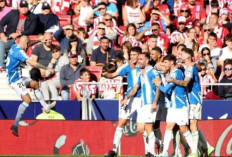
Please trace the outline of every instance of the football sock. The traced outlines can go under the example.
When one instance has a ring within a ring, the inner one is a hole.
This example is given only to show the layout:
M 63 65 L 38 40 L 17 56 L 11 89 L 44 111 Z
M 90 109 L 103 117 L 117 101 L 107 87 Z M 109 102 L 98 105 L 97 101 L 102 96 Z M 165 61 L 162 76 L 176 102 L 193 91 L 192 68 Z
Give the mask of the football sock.
M 45 101 L 43 96 L 40 90 L 39 89 L 35 89 L 37 90 L 34 90 L 34 92 L 37 98 L 43 107 L 43 108 L 47 108 L 48 106 L 48 105 Z
M 26 109 L 29 105 L 25 102 L 23 102 L 19 105 L 18 109 L 15 119 L 14 124 L 12 125 L 17 126 L 18 126 L 19 122 L 22 118 L 22 116 L 24 113 Z
M 143 134 L 144 144 L 145 154 L 149 153 L 148 152 L 148 142 L 147 139 L 148 141 L 147 137 L 148 139 L 147 132 L 145 130 Z
M 197 153 L 198 147 L 199 136 L 198 131 L 196 131 L 192 133 L 193 143 L 193 148 L 192 153 Z
M 189 130 L 187 132 L 182 135 L 184 135 L 187 142 L 191 149 L 192 153 L 194 153 L 193 150 L 193 140 L 192 135 Z
M 148 148 L 150 153 L 154 155 L 155 155 L 155 149 L 154 151 L 155 145 L 155 136 L 153 130 L 148 137 Z
M 169 146 L 171 139 L 172 141 L 172 135 L 173 137 L 172 132 L 172 130 L 165 130 L 164 139 L 164 144 L 163 153 L 167 153 L 168 151 Z
M 115 132 L 113 144 L 113 151 L 117 152 L 118 147 L 121 140 L 121 139 L 123 132 L 123 128 L 117 127 Z
M 199 137 L 199 141 L 201 141 L 204 145 L 204 147 L 208 149 L 210 146 L 210 145 L 206 139 L 203 134 L 199 129 L 198 131 Z
M 180 135 L 179 131 L 177 131 L 175 137 L 175 139 L 173 139 L 173 145 L 175 152 L 175 153 L 179 153 L 178 152 L 180 149 Z

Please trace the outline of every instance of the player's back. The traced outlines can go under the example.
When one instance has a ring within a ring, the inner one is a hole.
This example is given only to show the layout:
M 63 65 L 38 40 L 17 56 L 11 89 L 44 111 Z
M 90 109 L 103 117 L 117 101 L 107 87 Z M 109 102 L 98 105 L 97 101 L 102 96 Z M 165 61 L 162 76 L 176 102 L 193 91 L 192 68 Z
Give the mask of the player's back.
M 20 64 L 21 62 L 25 62 L 28 58 L 25 53 L 18 45 L 14 44 L 13 44 L 10 49 L 8 54 L 6 66 L 8 73 L 8 80 L 10 85 L 13 81 L 13 83 L 17 81 L 21 78 L 21 69 Z
M 179 86 L 175 84 L 175 85 L 171 93 L 171 107 L 174 108 L 183 108 L 184 106 L 188 106 L 187 97 L 187 93 L 185 88 L 181 86 Z M 183 72 L 179 69 L 175 68 L 177 69 L 173 70 L 170 74 L 170 77 L 172 77 L 178 80 L 184 80 L 184 76 Z
M 186 74 L 188 75 L 185 76 L 191 78 L 191 80 L 187 87 L 187 90 L 189 98 L 190 104 L 195 104 L 200 103 L 201 105 L 201 89 L 199 77 L 197 68 L 194 64 L 193 66 L 187 68 L 190 73 L 191 70 L 191 75 Z

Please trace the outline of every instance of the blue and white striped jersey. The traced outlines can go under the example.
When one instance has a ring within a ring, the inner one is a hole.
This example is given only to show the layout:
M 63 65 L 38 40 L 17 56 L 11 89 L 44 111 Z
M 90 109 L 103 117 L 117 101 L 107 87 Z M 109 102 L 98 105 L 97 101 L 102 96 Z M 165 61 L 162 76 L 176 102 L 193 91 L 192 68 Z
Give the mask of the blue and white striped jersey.
M 202 104 L 202 100 L 201 91 L 200 81 L 199 79 L 197 67 L 194 64 L 193 66 L 189 67 L 188 66 L 185 70 L 185 76 L 186 78 L 190 78 L 191 80 L 187 87 L 188 97 L 189 99 L 189 103 L 192 105 Z
M 184 87 L 176 85 L 177 84 L 172 83 L 168 83 L 165 87 L 161 85 L 159 85 L 159 89 L 163 92 L 166 93 L 166 99 L 169 100 L 170 105 L 169 108 L 182 108 L 189 105 L 188 103 L 186 89 Z M 177 80 L 184 80 L 184 76 L 183 72 L 179 69 L 175 68 L 174 70 L 170 72 L 169 77 L 173 78 Z
M 128 95 L 133 88 L 136 84 L 138 81 L 140 68 L 138 67 L 134 68 L 136 69 L 131 69 L 130 64 L 126 63 L 124 65 L 117 69 L 117 73 L 121 76 L 125 76 L 126 74 L 127 78 L 128 87 L 127 85 L 126 97 L 127 95 L 128 97 Z M 140 97 L 141 95 L 141 90 L 139 89 L 136 94 L 135 97 Z
M 144 71 L 145 69 L 144 74 L 141 74 L 140 72 L 140 76 L 137 84 L 141 87 L 141 93 L 142 105 L 153 104 L 155 97 L 156 91 L 156 87 L 152 81 L 156 78 L 160 76 L 159 75 L 157 71 L 154 67 L 150 66 L 148 66 L 144 69 Z
M 17 81 L 21 78 L 21 73 L 22 75 L 20 64 L 21 62 L 25 62 L 28 58 L 24 51 L 24 50 L 21 49 L 17 44 L 13 44 L 10 49 L 8 54 L 6 66 L 8 73 L 8 80 L 9 84 L 13 83 Z
M 171 102 L 170 95 L 168 93 L 164 93 L 163 91 L 164 99 L 164 108 L 169 108 L 171 104 Z M 162 84 L 164 87 L 167 86 L 168 83 L 166 82 L 166 78 L 164 74 L 160 74 L 161 79 L 162 83 Z

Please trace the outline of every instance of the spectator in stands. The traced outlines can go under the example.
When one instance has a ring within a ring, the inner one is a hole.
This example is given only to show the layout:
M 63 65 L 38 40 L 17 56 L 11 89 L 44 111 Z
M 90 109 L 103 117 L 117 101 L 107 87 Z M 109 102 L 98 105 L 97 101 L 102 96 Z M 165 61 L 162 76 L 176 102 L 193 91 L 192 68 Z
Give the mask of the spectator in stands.
M 79 46 L 78 42 L 78 38 L 74 35 L 72 36 L 71 36 L 69 40 L 69 44 L 67 50 L 68 53 L 73 52 L 71 53 L 76 53 L 76 54 L 78 57 L 78 63 L 84 65 L 82 66 L 86 66 L 87 60 L 87 55 L 85 49 L 81 49 Z
M 222 81 L 221 79 L 220 83 L 232 83 L 232 60 L 230 59 L 226 59 L 224 62 L 224 71 L 220 77 L 222 77 Z M 232 86 L 219 86 L 219 96 L 225 99 L 230 99 L 231 101 L 232 97 Z M 223 75 L 224 72 L 224 77 Z
M 147 28 L 145 28 L 142 32 L 138 33 L 137 33 L 135 24 L 131 23 L 126 27 L 126 30 L 124 38 L 123 36 L 122 42 L 129 41 L 132 45 L 133 46 L 141 46 L 142 43 L 140 42 L 142 39 L 146 31 L 151 30 L 149 29 L 153 29 L 151 27 Z
M 201 31 L 200 36 L 198 40 L 198 42 L 200 46 L 204 44 L 207 44 L 208 37 L 209 33 L 213 31 L 212 26 L 209 24 L 205 24 L 204 23 L 203 28 Z M 217 40 L 217 47 L 221 47 L 220 48 L 222 47 L 222 42 L 218 37 Z
M 207 14 L 207 18 L 206 23 L 210 23 L 209 22 L 210 17 L 213 13 L 219 15 L 220 9 L 219 4 L 217 0 L 210 0 L 210 3 L 208 8 L 206 8 Z
M 214 74 L 215 72 L 216 74 L 217 68 L 217 58 L 215 57 L 211 57 L 211 52 L 209 48 L 208 47 L 204 47 L 201 51 L 202 60 L 205 60 L 207 64 L 207 70 L 212 70 Z
M 135 24 L 136 28 L 139 28 L 139 24 L 140 25 L 145 21 L 145 17 L 144 13 L 143 13 L 139 2 L 137 1 L 139 0 L 127 0 L 126 3 L 126 4 L 122 9 L 122 15 L 124 26 L 128 26 L 128 24 Z
M 115 84 L 118 83 L 118 84 L 122 83 L 122 76 L 117 76 L 117 77 L 110 79 L 109 79 L 105 77 L 101 77 L 100 79 L 100 83 L 102 83 L 99 88 L 100 97 L 106 99 L 116 99 L 114 98 L 118 99 L 118 96 L 121 88 L 120 85 Z M 117 71 L 116 70 L 117 68 L 115 64 L 109 63 L 111 64 L 106 65 L 105 70 L 105 71 L 109 73 L 113 73 Z
M 117 6 L 113 3 L 109 2 L 109 0 L 101 0 L 101 2 L 105 3 L 107 7 L 106 13 L 107 12 L 108 13 L 116 19 L 118 18 L 119 14 L 118 15 L 118 10 Z M 95 15 L 99 16 L 101 14 L 98 12 L 97 11 Z
M 215 55 L 216 54 L 212 54 L 213 49 L 214 50 L 218 50 L 217 49 L 219 50 L 216 55 L 218 56 L 220 55 L 220 48 L 216 45 L 218 45 L 217 42 L 217 37 L 216 33 L 212 32 L 211 31 L 208 35 L 207 42 L 207 44 L 203 44 L 199 47 L 199 51 L 200 51 L 205 47 L 207 47 L 211 50 L 211 55 Z
M 158 38 L 156 35 L 150 35 L 148 40 L 147 44 L 149 47 L 149 52 L 154 48 L 157 46 L 157 42 Z
M 149 48 L 147 44 L 145 43 L 140 46 L 142 50 L 142 53 L 149 53 Z
M 151 66 L 155 67 L 157 70 L 160 70 L 161 65 L 160 65 L 163 58 L 162 53 L 162 51 L 160 47 L 157 47 L 153 48 L 150 52 L 150 58 L 151 58 L 150 62 Z
M 154 8 L 151 10 L 150 17 L 151 15 L 151 19 L 144 24 L 144 27 L 141 28 L 140 31 L 144 29 L 144 28 L 148 28 L 152 26 L 153 23 L 158 23 L 160 27 L 160 31 L 162 32 L 166 32 L 164 33 L 168 32 L 166 31 L 168 26 L 170 25 L 170 19 L 163 15 L 159 10 L 160 9 Z M 171 32 L 169 31 L 168 31 L 169 33 Z M 148 33 L 151 34 L 151 33 L 152 32 Z
M 88 35 L 86 31 L 83 27 L 79 27 L 77 30 L 77 37 L 82 41 L 83 47 L 86 47 L 84 45 L 88 44 L 87 43 L 88 37 Z
M 48 66 L 52 58 L 52 34 L 48 32 L 46 32 L 43 36 L 43 38 L 42 43 L 36 46 L 35 47 L 32 52 L 32 55 L 31 56 L 33 61 L 37 62 L 45 66 Z M 41 73 L 42 77 L 45 77 L 45 70 L 41 70 Z
M 231 25 L 229 18 L 229 13 L 228 9 L 224 8 L 222 9 L 220 9 L 219 24 L 221 26 L 223 26 L 227 28 L 230 33 L 231 31 L 231 27 L 232 23 Z
M 200 59 L 200 55 L 198 53 L 199 44 L 197 42 L 197 32 L 195 28 L 189 28 L 187 31 L 188 38 L 186 39 L 184 43 L 188 49 L 189 48 L 192 49 L 194 53 L 194 57 L 195 61 L 198 61 Z
M 204 8 L 204 6 L 200 6 L 202 5 L 196 3 L 196 0 L 188 0 L 189 7 L 192 15 L 193 21 L 199 22 L 200 24 L 204 24 L 206 20 L 206 14 Z
M 65 50 L 67 50 L 69 42 L 69 38 L 74 34 L 74 26 L 69 24 L 70 25 L 67 25 L 62 28 L 61 28 L 55 32 L 53 36 L 54 36 L 57 41 L 59 42 L 61 49 L 62 54 L 64 54 Z M 82 48 L 82 42 L 79 38 L 78 40 L 78 43 L 81 48 Z
M 49 4 L 46 2 L 44 2 L 42 6 L 42 14 L 40 14 L 38 15 L 39 19 L 38 17 L 39 20 L 37 28 L 38 33 L 50 32 L 55 33 L 56 30 L 57 32 L 57 28 L 59 25 L 59 20 L 58 16 L 51 12 L 51 8 Z
M 65 100 L 69 100 L 70 98 L 70 88 L 73 88 L 74 81 L 80 78 L 80 70 L 84 68 L 83 67 L 81 64 L 78 64 L 78 56 L 74 53 L 70 52 L 68 55 L 70 64 L 65 65 L 61 68 L 60 75 L 60 80 L 62 88 L 61 93 L 62 99 Z
M 43 82 L 43 84 L 44 88 L 42 88 L 42 92 L 44 96 L 45 100 L 57 100 L 59 99 L 59 95 L 58 90 L 60 87 L 60 71 L 63 65 L 69 64 L 69 60 L 65 56 L 61 56 L 61 50 L 59 46 L 54 45 L 52 48 L 52 58 L 49 64 L 48 63 L 48 67 L 53 69 L 55 70 L 55 74 L 52 74 L 50 71 L 46 70 L 45 78 L 47 79 Z
M 186 18 L 186 26 L 187 28 L 191 28 L 195 26 L 198 26 L 198 27 L 194 27 L 196 28 L 200 28 L 199 27 L 199 25 L 197 25 L 195 20 L 194 22 L 193 19 L 191 15 L 190 9 L 188 5 L 184 3 L 184 4 L 181 5 L 179 12 L 179 16 L 182 16 Z M 199 29 L 196 30 L 199 32 Z
M 122 51 L 121 51 L 123 55 L 126 62 L 129 62 L 130 56 L 129 56 L 132 46 L 130 42 L 129 41 L 125 41 L 122 45 L 122 49 L 121 47 Z
M 42 14 L 42 5 L 41 1 L 35 0 L 30 0 L 26 1 L 29 3 L 29 8 L 30 12 L 34 13 L 35 14 Z
M 177 31 L 176 29 L 173 33 L 172 31 L 171 38 L 171 44 L 175 45 L 179 44 L 184 43 L 185 39 L 189 38 L 188 37 L 186 31 L 186 18 L 182 16 L 179 16 L 177 22 L 178 22 L 177 25 Z
M 105 23 L 101 22 L 100 23 L 99 21 L 98 28 L 95 35 L 93 34 L 89 39 L 87 43 L 87 48 L 86 46 L 87 52 L 87 54 L 90 55 L 92 54 L 94 50 L 95 50 L 99 47 L 100 43 L 100 39 L 104 36 L 111 40 L 115 39 L 116 38 L 116 34 L 113 30 L 108 28 L 108 27 L 105 26 Z M 108 31 L 111 33 L 106 34 L 106 31 Z M 112 44 L 111 45 L 112 47 Z
M 152 26 L 152 35 L 158 36 L 157 37 L 157 46 L 159 46 L 162 50 L 164 55 L 166 55 L 168 50 L 170 41 L 167 35 L 163 33 L 160 32 L 160 25 L 157 23 L 153 23 Z
M 11 7 L 8 7 L 6 0 L 0 0 L 0 20 L 9 12 L 11 11 Z
M 220 40 L 221 38 L 222 43 L 224 42 L 224 38 L 227 37 L 225 36 L 229 34 L 229 32 L 227 28 L 219 26 L 219 18 L 217 14 L 213 13 L 212 13 L 211 17 L 210 15 L 209 23 L 212 27 L 214 34 L 215 32 L 217 36 Z
M 117 35 L 123 36 L 124 35 L 124 31 L 123 31 L 118 27 L 116 22 L 112 17 L 110 14 L 106 13 L 103 19 L 104 24 L 105 22 L 106 27 L 108 27 L 108 28 L 113 30 Z M 108 32 L 105 33 L 108 34 Z
M 84 68 L 80 70 L 80 78 L 76 80 L 73 86 L 73 89 L 76 94 L 76 97 L 78 101 L 82 101 L 83 100 L 83 96 L 84 96 L 88 97 L 92 99 L 96 98 L 97 86 L 96 84 L 83 84 L 83 82 L 94 82 L 96 81 L 91 81 L 90 78 L 90 71 L 88 69 Z M 83 95 L 86 94 L 88 95 Z M 88 91 L 85 91 L 86 90 Z
M 92 12 L 93 9 L 92 8 L 90 4 L 90 0 L 81 0 L 80 7 L 80 14 L 78 24 L 79 26 L 86 27 L 91 23 L 92 23 L 92 20 L 87 20 L 88 16 L 88 13 Z
M 227 46 L 222 49 L 220 58 L 218 59 L 221 61 L 223 61 L 227 59 L 232 59 L 232 34 L 228 34 L 225 39 L 226 43 Z
M 199 78 L 202 90 L 202 95 L 204 100 L 206 98 L 204 97 L 208 94 L 207 93 L 211 91 L 211 87 L 210 86 L 202 85 L 203 84 L 210 83 L 214 83 L 216 82 L 215 77 L 213 73 L 207 70 L 208 68 L 207 69 L 207 64 L 206 60 L 203 60 L 198 63 L 199 69 Z
M 91 57 L 90 66 L 104 66 L 108 64 L 111 60 L 115 58 L 118 54 L 115 50 L 109 47 L 110 40 L 106 37 L 102 37 L 100 40 L 100 45 L 98 49 L 97 47 L 96 51 L 95 49 Z
M 4 58 L 7 50 L 9 50 L 11 46 L 15 41 L 15 40 L 18 36 L 25 35 L 32 35 L 35 33 L 37 22 L 37 17 L 32 13 L 28 10 L 28 5 L 27 1 L 23 1 L 25 0 L 21 1 L 19 10 L 12 10 L 1 19 L 0 24 L 0 69 L 4 69 L 5 67 L 4 62 Z M 4 31 L 5 26 L 7 26 L 6 30 Z

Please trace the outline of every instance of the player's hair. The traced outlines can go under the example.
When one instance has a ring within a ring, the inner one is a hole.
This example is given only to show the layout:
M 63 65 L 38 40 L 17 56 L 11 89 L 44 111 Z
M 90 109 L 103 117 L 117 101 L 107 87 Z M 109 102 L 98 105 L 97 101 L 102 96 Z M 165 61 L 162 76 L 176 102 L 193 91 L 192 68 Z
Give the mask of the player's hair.
M 194 57 L 194 53 L 192 49 L 187 48 L 183 48 L 182 52 L 183 50 L 183 52 L 188 54 L 192 57 L 190 58 Z
M 86 72 L 90 74 L 91 73 L 89 69 L 85 68 L 84 68 L 80 70 L 80 74 L 81 76 Z
M 114 62 L 117 63 L 118 62 L 126 60 L 125 59 L 123 55 L 124 54 L 119 53 L 121 54 L 119 54 L 114 58 Z
M 152 49 L 153 50 L 157 52 L 162 55 L 162 49 L 159 47 L 157 46 Z
M 176 62 L 176 57 L 173 55 L 171 54 L 166 55 L 163 59 L 163 61 L 168 60 L 169 61 L 173 61 L 174 65 Z
M 150 60 L 150 56 L 149 52 L 144 52 L 139 55 L 143 55 L 149 60 Z
M 52 47 L 52 53 L 56 52 L 61 50 L 60 46 L 54 45 Z
M 213 32 L 211 32 L 208 34 L 208 38 L 211 37 L 213 37 L 217 39 L 217 34 Z
M 117 69 L 115 64 L 110 63 L 105 66 L 103 71 L 105 71 L 111 73 L 115 72 L 116 70 Z
M 227 41 L 232 41 L 232 34 L 228 34 L 225 39 Z
M 226 65 L 232 65 L 232 59 L 226 59 L 224 62 L 224 69 Z
M 137 46 L 136 47 L 132 47 L 131 50 L 132 51 L 137 53 L 140 54 L 142 53 L 142 51 L 141 47 Z
M 100 42 L 105 39 L 109 41 L 111 40 L 105 36 L 104 36 L 100 38 Z
M 30 76 L 32 80 L 39 82 L 39 80 L 43 79 L 42 78 L 40 71 L 38 68 L 32 68 L 30 71 Z

